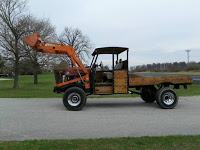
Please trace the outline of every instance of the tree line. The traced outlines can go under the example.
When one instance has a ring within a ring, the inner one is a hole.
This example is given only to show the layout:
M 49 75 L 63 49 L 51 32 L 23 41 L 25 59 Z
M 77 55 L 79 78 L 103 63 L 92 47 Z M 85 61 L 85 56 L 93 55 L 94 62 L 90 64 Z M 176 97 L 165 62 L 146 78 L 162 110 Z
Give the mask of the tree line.
M 130 70 L 133 72 L 143 72 L 147 71 L 154 72 L 172 72 L 185 71 L 200 70 L 200 62 L 197 62 L 193 61 L 188 64 L 185 62 L 181 62 L 165 63 L 155 63 L 151 64 L 143 65 L 134 66 L 130 67 Z
M 14 72 L 14 83 L 13 87 L 18 89 L 19 85 L 18 80 L 20 74 L 34 74 L 34 84 L 38 84 L 38 75 L 44 67 L 48 68 L 49 64 L 57 64 L 62 61 L 63 62 L 70 63 L 69 58 L 66 56 L 38 53 L 22 41 L 21 39 L 26 36 L 36 32 L 39 32 L 44 40 L 59 42 L 65 45 L 69 45 L 73 47 L 79 56 L 82 60 L 86 60 L 85 57 L 89 55 L 91 47 L 92 46 L 89 38 L 85 35 L 84 35 L 80 29 L 68 27 L 65 27 L 60 35 L 57 34 L 55 28 L 52 24 L 48 18 L 38 18 L 33 15 L 28 11 L 27 6 L 27 0 L 1 0 L 0 3 L 0 72 Z

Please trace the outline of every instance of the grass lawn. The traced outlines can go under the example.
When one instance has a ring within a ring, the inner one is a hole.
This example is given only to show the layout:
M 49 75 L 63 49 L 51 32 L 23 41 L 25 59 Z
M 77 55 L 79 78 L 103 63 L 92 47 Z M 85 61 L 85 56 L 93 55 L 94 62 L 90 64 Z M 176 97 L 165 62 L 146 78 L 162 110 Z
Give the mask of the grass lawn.
M 54 74 L 52 73 L 46 73 L 39 75 L 38 80 L 39 78 L 39 83 L 38 85 L 34 85 L 33 82 L 33 76 L 31 75 L 24 75 L 19 77 L 19 89 L 13 89 L 13 80 L 4 80 L 0 81 L 0 98 L 51 98 L 62 97 L 62 94 L 57 94 L 53 92 L 53 89 L 56 84 L 55 85 Z M 177 90 L 179 96 L 189 96 L 200 95 L 200 85 L 190 85 L 192 86 L 188 86 L 188 90 L 185 90 L 181 88 L 180 90 Z M 134 94 L 116 94 L 114 95 L 102 95 L 104 96 L 95 95 L 87 96 L 90 98 L 105 98 L 110 97 L 114 98 L 121 97 L 138 97 L 138 95 Z
M 3 98 L 23 98 L 42 97 L 60 97 L 63 95 L 59 94 L 55 94 L 53 91 L 54 85 L 55 87 L 55 82 L 53 73 L 46 73 L 39 75 L 38 80 L 39 78 L 39 83 L 38 85 L 34 85 L 33 82 L 34 77 L 31 75 L 23 75 L 19 76 L 19 89 L 13 89 L 13 80 L 5 81 L 0 81 L 0 97 Z
M 32 150 L 47 150 L 51 149 L 52 150 L 56 149 L 55 150 L 59 149 L 60 150 L 64 149 L 71 150 L 104 150 L 130 150 L 128 149 L 141 150 L 145 149 L 152 150 L 191 150 L 189 149 L 194 150 L 200 149 L 200 136 L 199 135 L 195 136 L 175 136 L 157 137 L 153 137 L 125 138 L 111 138 L 93 139 L 89 139 L 67 140 L 43 140 L 21 141 L 16 141 L 0 142 L 0 149 L 3 150 L 23 150 L 27 149 Z

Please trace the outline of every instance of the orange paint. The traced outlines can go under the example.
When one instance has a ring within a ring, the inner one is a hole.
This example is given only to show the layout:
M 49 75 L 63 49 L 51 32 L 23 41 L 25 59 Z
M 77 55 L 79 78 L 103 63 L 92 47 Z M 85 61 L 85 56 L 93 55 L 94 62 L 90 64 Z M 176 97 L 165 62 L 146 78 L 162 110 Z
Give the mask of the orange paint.
M 59 87 L 72 83 L 82 80 L 84 80 L 85 89 L 90 88 L 89 79 L 89 73 L 79 58 L 75 50 L 70 46 L 66 46 L 60 43 L 53 42 L 47 41 L 43 41 L 39 33 L 35 33 L 33 34 L 32 34 L 23 38 L 22 40 L 38 52 L 54 54 L 58 54 L 67 55 L 69 56 L 72 62 L 72 63 L 75 67 L 77 72 L 80 72 L 78 68 L 79 67 L 82 69 L 85 74 L 86 75 L 79 78 L 65 82 L 58 84 L 57 83 L 57 87 Z

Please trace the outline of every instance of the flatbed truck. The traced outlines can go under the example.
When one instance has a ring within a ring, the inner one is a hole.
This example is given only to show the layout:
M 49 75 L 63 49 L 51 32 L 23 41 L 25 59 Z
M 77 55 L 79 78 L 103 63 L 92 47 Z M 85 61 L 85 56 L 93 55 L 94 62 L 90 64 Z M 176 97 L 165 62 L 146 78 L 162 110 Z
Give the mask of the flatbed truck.
M 89 67 L 84 66 L 73 47 L 64 45 L 60 43 L 46 41 L 42 40 L 39 33 L 35 33 L 23 38 L 22 40 L 38 52 L 54 54 L 68 55 L 71 60 L 73 66 L 63 69 L 59 69 L 55 70 L 55 77 L 57 85 L 54 88 L 54 92 L 59 93 L 63 93 L 63 103 L 66 108 L 73 111 L 80 110 L 83 108 L 86 103 L 88 95 L 102 95 L 109 94 L 107 95 L 118 94 L 139 94 L 142 100 L 148 103 L 157 102 L 158 106 L 164 109 L 172 109 L 177 105 L 178 101 L 178 95 L 174 89 L 179 89 L 182 85 L 186 90 L 188 85 L 193 84 L 193 80 L 188 76 L 173 76 L 151 77 L 142 77 L 141 75 L 133 74 L 129 73 L 129 49 L 125 47 L 108 47 L 96 48 L 92 54 L 93 58 L 91 63 Z M 97 64 L 98 56 L 107 54 L 108 55 L 112 55 L 112 70 L 102 70 L 102 64 Z M 126 53 L 126 60 L 119 59 L 120 54 Z

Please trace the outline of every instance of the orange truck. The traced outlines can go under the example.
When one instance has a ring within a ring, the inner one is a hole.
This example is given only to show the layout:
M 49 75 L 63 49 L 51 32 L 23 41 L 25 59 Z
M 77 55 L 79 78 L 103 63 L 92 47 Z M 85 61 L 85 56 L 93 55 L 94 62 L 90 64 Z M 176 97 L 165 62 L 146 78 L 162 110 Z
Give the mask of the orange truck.
M 67 55 L 70 59 L 73 67 L 62 69 L 55 70 L 55 77 L 57 85 L 54 88 L 54 92 L 59 93 L 63 93 L 63 103 L 66 108 L 73 111 L 82 109 L 86 103 L 87 99 L 87 95 L 118 94 L 139 94 L 144 102 L 151 103 L 156 101 L 159 106 L 164 109 L 172 109 L 177 105 L 178 101 L 178 95 L 174 89 L 179 89 L 182 85 L 186 90 L 188 85 L 193 84 L 193 80 L 188 76 L 173 76 L 151 77 L 143 77 L 140 75 L 134 74 L 130 74 L 129 71 L 128 58 L 129 60 L 129 49 L 125 47 L 107 47 L 99 48 L 95 49 L 92 54 L 93 58 L 90 67 L 85 67 L 82 63 L 73 47 L 64 45 L 60 43 L 53 42 L 47 41 L 42 40 L 39 33 L 35 33 L 30 35 L 23 38 L 22 40 L 35 50 L 38 52 L 45 53 Z M 99 67 L 102 68 L 102 64 L 96 64 L 99 55 L 106 55 L 104 54 L 112 55 L 112 70 L 107 70 L 99 69 Z M 126 60 L 119 59 L 120 53 L 126 53 Z

